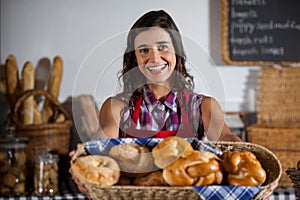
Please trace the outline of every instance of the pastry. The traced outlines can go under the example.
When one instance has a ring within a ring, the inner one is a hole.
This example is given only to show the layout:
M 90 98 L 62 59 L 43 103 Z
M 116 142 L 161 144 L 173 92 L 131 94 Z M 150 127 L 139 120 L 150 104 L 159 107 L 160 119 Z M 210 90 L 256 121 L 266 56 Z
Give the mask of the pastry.
M 174 186 L 207 186 L 213 184 L 221 184 L 223 177 L 221 166 L 218 161 L 219 159 L 215 154 L 208 152 L 203 152 L 194 150 L 189 152 L 183 157 L 179 158 L 170 165 L 163 169 L 163 177 L 169 185 Z
M 168 186 L 168 184 L 164 179 L 161 171 L 155 171 L 145 176 L 135 178 L 133 181 L 133 185 L 138 186 Z
M 132 177 L 142 176 L 147 174 L 153 171 L 155 166 L 154 164 L 152 155 L 150 151 L 147 147 L 142 146 L 138 144 L 121 144 L 115 146 L 111 148 L 109 152 L 109 156 L 115 159 L 118 163 L 122 172 L 122 175 Z
M 173 162 L 180 157 L 185 157 L 185 154 L 189 152 L 189 151 L 193 151 L 193 149 L 190 143 L 184 139 L 179 137 L 174 136 L 170 136 L 170 137 L 165 138 L 157 145 L 152 149 L 152 156 L 153 154 L 155 164 L 160 168 L 164 168 Z
M 116 184 L 119 180 L 120 176 L 120 169 L 116 161 L 108 156 L 89 155 L 87 156 L 83 156 L 79 157 L 71 164 L 71 168 L 70 169 L 71 173 L 79 179 L 81 183 L 86 184 L 96 184 L 102 186 L 108 186 Z
M 224 152 L 222 157 L 223 161 L 223 166 L 224 170 L 228 173 L 227 177 L 227 181 L 229 185 L 242 186 L 255 186 L 263 184 L 266 179 L 266 173 L 264 169 L 262 167 L 260 162 L 252 152 L 247 151 L 244 151 L 240 152 Z

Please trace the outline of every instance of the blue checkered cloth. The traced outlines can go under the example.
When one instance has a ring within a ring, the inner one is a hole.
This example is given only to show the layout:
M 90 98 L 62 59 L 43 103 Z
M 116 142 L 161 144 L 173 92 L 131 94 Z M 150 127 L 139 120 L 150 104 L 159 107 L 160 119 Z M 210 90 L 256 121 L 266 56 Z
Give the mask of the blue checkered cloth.
M 193 188 L 197 193 L 201 199 L 212 199 L 216 200 L 221 199 L 219 200 L 228 199 L 241 199 L 245 200 L 252 199 L 260 190 L 260 186 L 255 187 L 237 186 L 209 186 L 203 187 L 197 186 L 193 186 Z M 107 155 L 112 147 L 116 145 L 123 144 L 131 144 L 133 143 L 150 148 L 151 149 L 157 145 L 163 139 L 159 138 L 119 138 L 115 139 L 97 139 L 89 141 L 85 143 L 85 148 L 88 154 L 95 155 Z M 186 140 L 194 147 L 192 148 L 202 151 L 209 151 L 221 156 L 222 152 L 218 150 L 213 148 L 208 142 L 204 142 L 200 141 L 196 138 L 183 138 Z

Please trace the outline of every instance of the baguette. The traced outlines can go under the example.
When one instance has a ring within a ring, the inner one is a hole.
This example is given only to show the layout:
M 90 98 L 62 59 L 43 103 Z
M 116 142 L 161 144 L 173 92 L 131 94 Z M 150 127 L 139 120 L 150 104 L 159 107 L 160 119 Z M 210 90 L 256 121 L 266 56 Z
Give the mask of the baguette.
M 19 81 L 18 67 L 16 59 L 14 55 L 9 55 L 6 60 L 5 70 L 6 74 L 7 91 L 8 97 L 9 100 L 11 105 L 15 105 L 14 104 L 18 97 L 19 93 L 20 86 Z
M 6 78 L 5 65 L 0 65 L 0 93 L 4 94 L 5 96 L 7 93 L 7 85 Z
M 24 65 L 23 69 L 22 70 L 22 76 L 21 83 L 23 92 L 27 91 L 28 90 L 34 89 L 34 68 L 31 62 L 27 61 Z M 25 125 L 29 124 L 33 124 L 34 120 L 34 98 L 33 96 L 29 96 L 23 103 L 23 124 Z
M 32 123 L 37 124 L 42 124 L 42 117 L 40 112 L 38 108 L 37 102 L 35 100 L 34 102 L 34 122 Z
M 58 98 L 60 90 L 60 86 L 62 78 L 63 68 L 63 62 L 61 58 L 62 57 L 56 56 L 53 61 L 53 65 L 52 70 L 49 77 L 48 81 L 47 90 L 49 93 L 53 95 L 53 97 Z M 50 103 L 46 98 L 42 111 L 42 121 L 46 123 L 47 123 L 53 114 L 53 111 L 51 107 Z
M 60 90 L 61 80 L 62 82 L 63 66 L 63 62 L 61 58 L 62 57 L 56 56 L 53 61 L 53 64 L 52 71 L 49 78 L 48 83 L 48 92 L 49 92 L 56 98 L 58 98 Z

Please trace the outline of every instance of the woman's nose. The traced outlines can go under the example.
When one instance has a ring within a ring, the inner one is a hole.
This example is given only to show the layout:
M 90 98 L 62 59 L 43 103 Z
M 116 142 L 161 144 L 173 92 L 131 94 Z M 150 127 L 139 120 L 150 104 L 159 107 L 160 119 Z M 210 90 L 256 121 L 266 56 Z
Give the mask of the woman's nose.
M 157 61 L 160 57 L 160 52 L 156 49 L 158 48 L 152 48 L 150 54 L 150 60 L 153 61 Z

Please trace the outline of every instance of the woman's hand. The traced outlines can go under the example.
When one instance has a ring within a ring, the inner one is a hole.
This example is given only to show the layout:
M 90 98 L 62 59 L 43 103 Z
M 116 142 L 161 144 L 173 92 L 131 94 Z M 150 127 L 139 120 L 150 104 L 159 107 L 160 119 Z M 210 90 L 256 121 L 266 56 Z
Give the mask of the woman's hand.
M 88 189 L 84 186 L 84 184 L 80 182 L 80 181 L 76 176 L 72 174 L 71 170 L 69 170 L 69 171 L 72 176 L 73 181 L 75 182 L 79 190 L 83 193 L 87 194 L 88 198 L 91 199 L 88 193 Z M 72 150 L 69 154 L 70 157 L 72 158 L 74 155 L 76 151 L 74 150 Z

